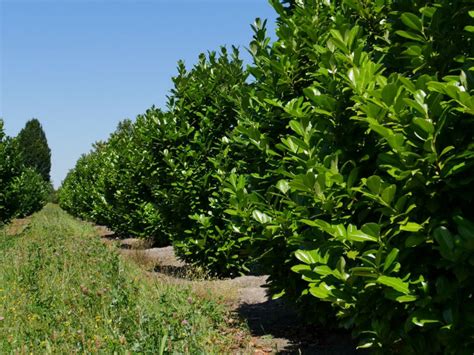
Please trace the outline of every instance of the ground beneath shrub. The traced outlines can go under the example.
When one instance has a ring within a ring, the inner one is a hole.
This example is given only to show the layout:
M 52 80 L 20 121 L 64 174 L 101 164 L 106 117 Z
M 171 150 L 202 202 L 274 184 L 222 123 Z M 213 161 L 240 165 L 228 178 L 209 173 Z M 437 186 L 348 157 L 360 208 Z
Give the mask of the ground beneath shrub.
M 222 297 L 236 316 L 245 321 L 248 325 L 252 338 L 246 350 L 236 350 L 235 353 L 268 354 L 358 354 L 356 347 L 349 334 L 343 332 L 337 333 L 314 327 L 303 326 L 295 311 L 282 300 L 272 300 L 267 297 L 265 285 L 268 276 L 243 276 L 232 279 L 224 279 L 212 280 L 206 279 L 197 271 L 176 258 L 172 247 L 156 248 L 149 248 L 138 239 L 125 239 L 116 241 L 120 246 L 122 254 L 145 267 L 153 276 L 161 279 L 165 282 L 185 284 L 189 284 L 196 293 L 204 297 L 208 294 Z M 99 233 L 110 241 L 115 239 L 107 230 L 102 228 Z

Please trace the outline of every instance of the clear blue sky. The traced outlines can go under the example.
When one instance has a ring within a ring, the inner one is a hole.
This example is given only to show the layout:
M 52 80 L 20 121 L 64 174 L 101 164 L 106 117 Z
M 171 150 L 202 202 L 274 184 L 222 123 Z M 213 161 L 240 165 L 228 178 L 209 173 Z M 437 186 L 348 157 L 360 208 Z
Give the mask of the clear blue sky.
M 40 120 L 46 133 L 52 152 L 52 177 L 55 187 L 59 185 L 81 154 L 89 151 L 93 142 L 107 138 L 123 118 L 134 118 L 152 105 L 164 107 L 167 94 L 171 87 L 171 77 L 175 75 L 177 61 L 182 58 L 189 67 L 195 62 L 199 53 L 217 49 L 222 45 L 239 45 L 245 58 L 249 60 L 244 48 L 248 46 L 252 36 L 250 25 L 256 17 L 268 18 L 270 32 L 274 31 L 276 14 L 266 0 L 17 0 L 0 0 L 0 117 L 4 118 L 7 135 L 15 136 L 28 120 L 34 117 Z

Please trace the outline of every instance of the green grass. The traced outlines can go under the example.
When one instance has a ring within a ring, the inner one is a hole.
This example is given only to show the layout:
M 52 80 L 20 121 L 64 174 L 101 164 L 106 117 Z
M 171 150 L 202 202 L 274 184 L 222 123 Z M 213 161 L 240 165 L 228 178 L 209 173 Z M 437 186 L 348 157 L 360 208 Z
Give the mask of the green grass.
M 225 331 L 227 314 L 224 306 L 212 299 L 198 297 L 184 286 L 161 284 L 131 263 L 123 260 L 116 251 L 104 245 L 97 236 L 94 227 L 74 219 L 54 205 L 48 205 L 40 212 L 32 216 L 27 228 L 23 228 L 19 234 L 10 236 L 4 228 L 0 233 L 0 353 L 78 353 L 119 353 L 134 352 L 159 354 L 164 353 L 187 353 L 191 354 L 228 352 L 233 343 L 232 335 Z

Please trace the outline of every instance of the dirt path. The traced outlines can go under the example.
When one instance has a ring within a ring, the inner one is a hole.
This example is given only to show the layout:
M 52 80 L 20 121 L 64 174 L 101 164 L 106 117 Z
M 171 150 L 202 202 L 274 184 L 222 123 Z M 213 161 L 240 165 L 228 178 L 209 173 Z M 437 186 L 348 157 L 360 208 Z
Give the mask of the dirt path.
M 355 347 L 348 334 L 329 332 L 322 329 L 303 327 L 295 311 L 281 300 L 268 300 L 265 287 L 267 276 L 243 276 L 232 279 L 214 280 L 201 279 L 189 266 L 176 258 L 172 247 L 158 248 L 148 248 L 135 238 L 118 241 L 122 254 L 130 258 L 150 271 L 152 275 L 171 283 L 188 284 L 199 294 L 205 297 L 208 293 L 222 297 L 236 315 L 247 323 L 252 337 L 249 347 L 252 354 L 356 354 Z M 103 229 L 101 235 L 107 237 L 107 233 Z

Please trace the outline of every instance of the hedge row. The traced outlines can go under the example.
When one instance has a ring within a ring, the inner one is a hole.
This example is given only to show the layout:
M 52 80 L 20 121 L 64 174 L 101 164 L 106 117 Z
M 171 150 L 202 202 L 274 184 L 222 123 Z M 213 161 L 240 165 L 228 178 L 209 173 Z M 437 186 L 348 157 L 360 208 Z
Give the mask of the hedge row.
M 31 214 L 42 208 L 48 199 L 51 189 L 49 182 L 45 182 L 40 174 L 32 168 L 25 167 L 18 142 L 15 138 L 7 137 L 4 133 L 4 122 L 0 118 L 0 225 L 8 222 L 13 218 L 20 218 Z
M 106 142 L 97 143 L 91 153 L 83 156 L 66 178 L 60 190 L 60 202 L 62 207 L 74 215 L 109 226 L 119 235 L 153 238 L 157 245 L 168 245 L 171 237 L 184 234 L 189 227 L 196 224 L 188 216 L 206 209 L 213 194 L 217 189 L 214 166 L 211 158 L 220 154 L 222 145 L 221 138 L 235 126 L 237 121 L 236 103 L 247 78 L 235 48 L 230 55 L 224 47 L 219 54 L 210 53 L 208 57 L 203 55 L 193 69 L 188 72 L 183 63 L 179 63 L 179 75 L 173 79 L 175 87 L 169 98 L 167 113 L 153 107 L 144 114 L 138 117 L 134 123 L 124 120 Z
M 226 52 L 204 58 L 188 73 L 181 63 L 166 113 L 153 108 L 134 122 L 124 122 L 106 143 L 98 144 L 93 152 L 83 157 L 65 181 L 61 193 L 62 205 L 74 214 L 109 225 L 120 233 L 154 238 L 159 245 L 171 241 L 180 257 L 223 276 L 247 272 L 255 264 L 270 274 L 270 290 L 275 297 L 284 296 L 301 306 L 310 320 L 352 329 L 361 347 L 406 352 L 470 353 L 474 347 L 474 277 L 471 271 L 474 264 L 474 189 L 474 96 L 474 5 L 468 1 L 316 1 L 271 1 L 278 14 L 277 41 L 271 44 L 262 21 L 253 24 L 255 34 L 249 48 L 254 62 L 245 72 L 235 50 L 229 60 Z

